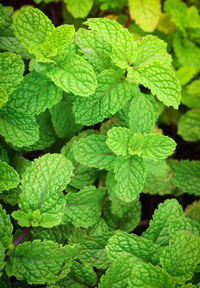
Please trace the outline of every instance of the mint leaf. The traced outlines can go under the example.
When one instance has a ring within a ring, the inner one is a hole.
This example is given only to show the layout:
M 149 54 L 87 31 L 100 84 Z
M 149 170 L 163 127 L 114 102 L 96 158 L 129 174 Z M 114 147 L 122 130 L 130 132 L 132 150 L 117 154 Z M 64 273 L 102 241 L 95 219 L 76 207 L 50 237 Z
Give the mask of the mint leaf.
M 200 140 L 200 126 L 199 128 L 200 122 L 200 109 L 192 109 L 188 111 L 180 118 L 178 125 L 178 134 L 186 141 L 191 142 L 195 142 L 199 140 Z
M 93 3 L 93 1 L 91 0 L 64 0 L 64 1 L 67 5 L 67 9 L 74 18 L 83 18 L 87 17 L 92 7 Z
M 120 156 L 120 155 L 124 156 L 128 155 L 128 144 L 129 142 L 131 137 L 131 133 L 129 129 L 120 127 L 113 127 L 115 128 L 110 129 L 107 134 L 107 138 L 106 143 L 111 150 L 117 155 Z
M 97 86 L 96 76 L 92 68 L 83 58 L 78 55 L 69 54 L 61 57 L 57 59 L 56 65 L 48 70 L 47 75 L 57 86 L 63 89 L 67 93 L 71 92 L 76 95 L 87 97 L 92 94 L 93 94 Z
M 191 204 L 187 206 L 184 213 L 185 213 L 185 216 L 197 221 L 200 223 L 200 208 L 199 210 L 200 205 L 200 201 L 196 200 L 198 201 L 195 201 Z
M 185 217 L 183 216 L 176 219 L 174 219 L 170 225 L 169 229 L 169 233 L 172 235 L 174 235 L 177 231 L 186 230 L 192 232 L 198 236 L 200 236 L 200 225 L 197 221 L 193 220 L 188 217 Z
M 117 157 L 114 168 L 115 176 L 116 182 L 117 180 L 116 191 L 116 195 L 122 200 L 128 202 L 130 202 L 136 199 L 141 191 L 143 190 L 146 174 L 146 166 L 142 158 L 141 158 L 137 156 L 126 157 Z
M 12 212 L 12 216 L 18 221 L 21 226 L 40 226 L 49 228 L 60 224 L 63 216 L 66 202 L 64 195 L 62 191 L 70 181 L 73 169 L 72 163 L 62 155 L 58 154 L 47 154 L 37 159 L 35 159 L 31 166 L 24 173 L 21 181 L 22 185 L 21 187 L 22 191 L 19 203 L 20 210 Z M 31 199 L 31 201 L 27 203 L 27 198 Z
M 0 160 L 0 192 L 2 192 L 4 190 L 8 190 L 14 188 L 18 185 L 20 180 L 19 177 L 18 173 L 16 172 L 14 168 L 9 165 L 5 162 Z
M 75 117 L 77 123 L 83 124 L 89 126 L 100 122 L 114 114 L 123 107 L 125 103 L 129 100 L 130 96 L 130 88 L 129 84 L 126 79 L 123 79 L 122 70 L 115 71 L 117 70 L 108 69 L 103 71 L 97 76 L 98 86 L 94 94 L 88 98 L 84 98 L 78 97 L 75 100 L 73 110 Z
M 160 2 L 159 0 L 155 0 L 151 1 L 152 0 L 147 0 L 144 2 L 141 0 L 129 0 L 129 4 L 130 12 L 131 16 L 140 27 L 145 31 L 150 32 L 154 31 L 157 25 L 159 20 L 161 7 Z
M 10 219 L 10 216 L 6 214 L 6 210 L 3 209 L 1 205 L 0 206 L 0 212 L 1 210 L 0 217 L 0 234 L 1 242 L 6 250 L 12 242 L 12 238 L 13 226 Z
M 73 152 L 75 159 L 83 165 L 100 169 L 104 169 L 109 170 L 113 168 L 114 160 L 115 162 L 116 157 L 108 147 L 106 144 L 106 137 L 102 135 L 91 135 L 81 139 L 75 144 L 73 148 Z

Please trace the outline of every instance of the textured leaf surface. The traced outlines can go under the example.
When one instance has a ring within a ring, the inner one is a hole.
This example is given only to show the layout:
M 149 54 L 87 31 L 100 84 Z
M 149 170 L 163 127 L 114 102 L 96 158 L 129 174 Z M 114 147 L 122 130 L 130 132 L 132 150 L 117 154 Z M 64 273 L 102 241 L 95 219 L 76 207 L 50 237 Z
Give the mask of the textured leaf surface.
M 89 97 L 90 98 L 85 98 L 77 97 L 74 103 L 73 111 L 75 115 L 76 122 L 89 126 L 103 121 L 104 119 L 109 117 L 115 113 L 123 107 L 130 98 L 130 87 L 128 82 L 122 76 L 122 71 L 117 71 L 109 69 L 101 72 L 97 77 L 98 82 L 98 86 L 94 94 Z
M 130 276 L 129 281 L 128 283 L 130 288 L 134 288 L 138 287 L 138 288 L 142 287 L 149 288 L 155 288 L 153 287 L 160 288 L 174 288 L 175 286 L 175 282 L 174 284 L 173 280 L 164 270 L 157 266 L 153 266 L 152 264 L 148 263 L 143 263 L 135 266 L 133 269 L 132 275 Z
M 18 147 L 28 146 L 36 142 L 39 138 L 39 131 L 38 126 L 34 117 L 34 116 L 17 110 L 12 108 L 8 106 L 5 106 L 1 109 L 0 114 L 0 134 L 4 136 L 6 141 L 9 142 Z
M 116 259 L 122 255 L 132 255 L 133 259 L 135 263 L 139 263 L 145 261 L 151 262 L 153 264 L 157 264 L 159 261 L 159 259 L 161 251 L 160 246 L 155 244 L 148 240 L 142 237 L 139 237 L 134 234 L 130 234 L 120 232 L 110 238 L 106 247 L 106 249 L 108 256 L 111 260 L 111 261 L 115 261 Z
M 191 204 L 187 206 L 184 212 L 185 216 L 197 221 L 200 223 L 200 200 L 197 200 L 195 201 Z
M 122 255 L 116 260 L 106 272 L 106 274 L 101 277 L 99 286 L 97 287 L 102 288 L 106 288 L 110 287 L 117 288 L 126 288 L 128 283 L 128 280 L 131 274 L 134 264 L 132 257 L 133 256 L 127 255 Z
M 164 203 L 159 204 L 158 209 L 156 209 L 154 213 L 153 218 L 150 222 L 149 226 L 145 232 L 143 232 L 142 236 L 147 239 L 151 240 L 153 242 L 162 246 L 167 246 L 170 239 L 169 229 L 170 225 L 170 223 L 174 220 L 175 220 L 183 215 L 183 211 L 181 206 L 176 199 L 169 199 L 162 202 Z
M 16 172 L 14 168 L 9 165 L 5 162 L 0 160 L 0 192 L 2 192 L 4 190 L 8 190 L 12 188 L 14 188 L 18 185 L 20 180 L 19 177 L 18 173 Z
M 133 132 L 148 133 L 153 129 L 157 119 L 158 115 L 158 106 L 156 102 L 152 96 L 150 95 L 144 95 L 144 94 L 137 97 L 134 97 L 132 101 L 131 102 L 129 114 L 129 121 L 130 127 Z
M 91 0 L 65 0 L 65 1 L 67 5 L 67 10 L 71 13 L 74 18 L 86 18 L 89 13 L 92 7 L 93 3 L 93 1 Z
M 0 235 L 1 241 L 5 249 L 7 249 L 9 245 L 12 241 L 12 238 L 13 226 L 10 219 L 10 216 L 6 214 L 6 210 L 2 209 L 2 207 L 0 204 L 0 212 L 1 210 L 0 217 Z
M 75 144 L 73 148 L 73 152 L 75 159 L 83 165 L 100 169 L 104 169 L 109 170 L 113 168 L 114 162 L 116 158 L 115 154 L 110 150 L 106 144 L 106 137 L 102 135 L 91 135 L 81 139 Z
M 118 22 L 110 20 L 111 19 L 101 18 L 89 18 L 85 24 L 89 26 L 90 29 L 96 31 L 99 36 L 100 36 L 108 42 L 113 47 L 111 57 L 114 63 L 121 68 L 127 68 L 129 64 L 133 63 L 134 60 L 136 56 L 136 52 L 135 45 L 133 38 L 127 29 L 124 29 Z
M 76 35 L 76 42 L 77 44 L 80 48 L 84 58 L 88 61 L 95 71 L 99 73 L 103 70 L 109 68 L 111 60 L 110 55 L 112 51 L 111 45 L 108 43 L 94 31 L 87 30 L 80 28 Z
M 195 142 L 199 140 L 200 140 L 200 109 L 192 109 L 188 111 L 180 118 L 180 120 L 178 124 L 178 134 L 186 141 L 191 142 Z
M 161 256 L 161 264 L 166 271 L 173 276 L 176 281 L 180 284 L 184 284 L 186 280 L 191 279 L 195 269 L 200 260 L 200 237 L 199 237 L 192 233 L 187 231 L 180 231 L 173 236 L 169 243 L 169 246 L 164 249 Z
M 176 161 L 172 163 L 171 167 L 173 174 L 172 173 L 172 178 L 173 184 L 186 193 L 193 194 L 199 197 L 200 193 L 200 161 L 198 161 L 180 160 L 182 161 L 178 162 Z
M 137 156 L 132 156 L 128 158 L 122 157 L 118 157 L 115 163 L 114 169 L 115 173 L 115 179 L 117 180 L 116 191 L 116 195 L 122 200 L 127 201 L 125 202 L 130 202 L 136 199 L 141 191 L 143 190 L 146 174 L 146 166 L 142 158 L 141 158 Z
M 62 191 L 66 186 L 69 182 L 73 171 L 73 167 L 70 161 L 66 159 L 63 155 L 57 154 L 47 154 L 37 159 L 35 159 L 31 166 L 27 169 L 23 175 L 21 183 L 23 183 L 21 187 L 22 191 L 19 204 L 20 210 L 13 212 L 13 217 L 18 220 L 20 225 L 24 226 L 28 226 L 32 225 L 35 226 L 52 227 L 56 225 L 60 224 L 62 218 L 64 213 L 65 205 L 66 201 L 64 195 Z M 27 198 L 29 200 L 27 203 Z
M 62 99 L 62 90 L 55 85 L 51 80 L 41 73 L 32 72 L 27 74 L 24 79 L 15 91 L 9 98 L 9 106 L 31 114 L 39 114 L 44 111 L 48 108 L 50 108 L 57 103 Z
M 1 74 L 0 85 L 0 95 L 2 95 L 3 91 L 4 90 L 8 95 L 12 93 L 16 88 L 18 84 L 22 81 L 23 77 L 24 69 L 24 64 L 20 56 L 13 53 L 7 52 L 2 52 L 4 53 L 0 53 L 0 76 Z M 5 99 L 5 94 L 4 97 Z
M 69 54 L 62 57 L 56 62 L 56 66 L 51 68 L 47 73 L 47 75 L 57 86 L 61 88 L 66 92 L 71 92 L 76 95 L 87 97 L 92 94 L 93 94 L 96 88 L 97 84 L 96 77 L 91 65 L 87 63 L 88 62 L 78 55 Z
M 17 246 L 15 250 L 15 256 L 10 256 L 10 261 L 12 266 L 12 270 L 11 275 L 13 275 L 19 280 L 26 280 L 30 284 L 36 284 L 53 283 L 57 280 L 64 278 L 66 274 L 70 271 L 71 264 L 72 264 L 71 260 L 78 255 L 78 247 L 68 246 L 63 247 L 52 241 L 47 241 L 41 242 L 40 240 L 36 240 L 32 242 L 26 242 Z
M 120 127 L 115 127 L 111 129 L 110 129 L 107 134 L 108 139 L 107 137 L 106 143 L 111 150 L 117 155 L 120 156 L 120 155 L 125 156 L 128 154 L 128 144 L 130 140 L 131 136 L 131 133 L 129 129 Z
M 65 198 L 66 200 L 66 205 L 64 217 L 63 221 L 66 222 L 70 222 L 76 227 L 82 227 L 87 228 L 93 225 L 98 221 L 101 214 L 101 206 L 102 206 L 106 190 L 103 188 L 96 189 L 96 187 L 92 186 L 84 188 L 79 192 L 75 193 L 68 193 Z
M 61 225 L 63 224 L 50 228 L 36 227 L 34 227 L 31 231 L 32 240 L 39 239 L 43 241 L 44 240 L 51 240 L 59 244 L 63 244 L 67 241 L 65 240 L 68 239 L 70 231 L 68 223 L 67 225 Z
M 154 1 L 148 0 L 143 1 L 141 0 L 129 0 L 129 4 L 130 12 L 131 16 L 141 28 L 145 31 L 150 32 L 154 31 L 154 30 L 158 23 L 160 15 L 160 9 L 161 9 L 159 0 L 152 0 Z
M 157 98 L 167 106 L 172 106 L 177 109 L 180 102 L 181 95 L 180 92 L 180 85 L 178 79 L 177 79 L 174 71 L 170 68 L 164 65 L 163 63 L 154 61 L 155 62 L 149 62 L 142 64 L 134 69 L 129 68 L 129 73 L 132 73 L 129 77 L 135 80 L 139 84 L 141 84 L 150 89 L 151 89 L 152 94 L 157 96 Z
M 13 21 L 13 25 L 15 36 L 19 39 L 21 43 L 24 47 L 28 48 L 35 45 L 35 46 L 39 45 L 46 40 L 47 36 L 53 31 L 54 27 L 51 21 L 50 20 L 43 12 L 36 8 L 30 7 L 24 7 L 19 10 L 15 15 Z
M 200 225 L 197 221 L 193 220 L 188 217 L 185 217 L 183 216 L 173 220 L 170 225 L 169 229 L 169 233 L 172 235 L 174 235 L 177 231 L 181 231 L 186 230 L 192 232 L 198 236 L 200 236 Z

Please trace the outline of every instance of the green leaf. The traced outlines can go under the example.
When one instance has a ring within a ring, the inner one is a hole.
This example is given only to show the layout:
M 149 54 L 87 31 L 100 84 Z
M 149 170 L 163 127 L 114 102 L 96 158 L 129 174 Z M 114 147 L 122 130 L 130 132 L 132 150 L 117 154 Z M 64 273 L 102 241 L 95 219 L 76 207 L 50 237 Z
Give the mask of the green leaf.
M 1 109 L 0 114 L 0 134 L 5 137 L 6 141 L 11 143 L 12 144 L 16 147 L 20 147 L 27 146 L 34 144 L 39 138 L 39 129 L 35 119 L 34 115 L 32 115 L 19 111 L 8 106 L 5 106 Z
M 112 50 L 111 57 L 113 61 L 118 67 L 123 68 L 123 69 L 128 67 L 134 60 L 136 56 L 136 45 L 133 39 L 133 38 L 129 32 L 128 29 L 124 29 L 118 22 L 105 18 L 89 18 L 85 24 L 89 26 L 90 29 L 96 31 L 96 33 L 106 41 L 112 46 Z
M 177 231 L 181 231 L 186 230 L 192 232 L 198 236 L 200 236 L 200 225 L 197 221 L 193 220 L 188 217 L 185 217 L 183 216 L 173 220 L 170 225 L 169 229 L 169 233 L 173 236 Z
M 95 285 L 97 281 L 97 276 L 95 272 L 91 266 L 87 264 L 81 264 L 78 262 L 74 261 L 72 266 L 71 269 L 70 273 L 68 275 L 69 278 L 74 279 L 74 282 L 78 281 L 79 282 L 83 283 L 90 286 L 95 286 Z
M 84 187 L 80 192 L 74 193 L 68 193 L 65 198 L 66 200 L 66 204 L 64 216 L 63 221 L 66 222 L 70 222 L 76 227 L 80 227 L 87 228 L 97 223 L 101 214 L 101 207 L 103 203 L 104 197 L 105 199 L 105 192 L 106 192 L 104 188 L 100 188 L 96 189 L 96 187 L 92 186 L 88 187 Z
M 129 129 L 121 127 L 113 127 L 113 128 L 109 130 L 107 134 L 107 138 L 106 143 L 111 150 L 117 155 L 120 156 L 120 155 L 124 156 L 128 155 L 128 144 L 130 140 L 131 136 L 131 133 Z
M 141 158 L 137 156 L 132 156 L 127 158 L 123 157 L 117 157 L 114 168 L 115 175 L 115 179 L 117 180 L 116 190 L 115 194 L 122 200 L 128 202 L 130 202 L 136 199 L 141 191 L 143 190 L 146 174 L 146 166 L 142 158 Z
M 194 76 L 196 71 L 194 67 L 186 66 L 184 66 L 180 68 L 176 71 L 176 75 L 179 80 L 181 85 L 185 85 L 189 82 L 191 81 L 191 80 Z M 182 99 L 183 101 L 183 96 Z
M 1 160 L 8 163 L 9 161 L 9 157 L 7 151 L 4 146 L 0 144 L 0 160 Z
M 129 234 L 124 232 L 120 232 L 110 238 L 106 247 L 106 249 L 108 256 L 111 260 L 111 261 L 115 261 L 116 259 L 122 255 L 130 255 L 133 257 L 134 263 L 147 262 L 152 262 L 150 263 L 155 264 L 159 263 L 159 260 L 161 252 L 160 246 L 155 244 L 148 240 L 142 237 L 138 237 L 138 236 L 134 234 Z
M 115 71 L 117 70 L 108 69 L 103 71 L 97 76 L 98 86 L 94 94 L 87 98 L 77 97 L 75 100 L 73 110 L 75 116 L 76 122 L 89 126 L 103 121 L 104 119 L 109 117 L 114 114 L 124 106 L 130 97 L 130 86 L 127 80 L 123 79 L 122 70 Z
M 188 111 L 180 118 L 180 119 L 178 123 L 178 133 L 185 141 L 192 142 L 198 142 L 196 141 L 200 140 L 200 109 L 192 109 Z
M 171 138 L 167 136 L 165 136 L 161 134 L 147 134 L 143 135 L 139 133 L 135 133 L 131 139 L 129 143 L 129 153 L 132 155 L 138 155 L 144 158 L 148 159 L 157 160 L 161 160 L 166 158 L 170 155 L 172 154 L 176 147 L 176 145 L 175 141 Z
M 171 68 L 164 65 L 163 63 L 154 61 L 154 62 L 141 63 L 141 64 L 134 68 L 130 67 L 128 70 L 128 77 L 133 80 L 138 84 L 141 84 L 147 88 L 151 89 L 152 94 L 157 96 L 157 98 L 167 106 L 173 106 L 177 110 L 180 103 L 181 96 L 180 89 L 181 91 L 180 85 L 175 73 Z
M 157 25 L 159 20 L 161 7 L 160 0 L 152 0 L 154 1 L 148 0 L 143 1 L 141 0 L 129 0 L 129 7 L 131 16 L 135 21 L 143 30 L 147 32 L 153 32 Z
M 38 284 L 53 283 L 58 280 L 64 278 L 69 271 L 72 264 L 72 259 L 78 255 L 78 246 L 65 246 L 63 247 L 52 241 L 45 241 L 35 240 L 32 242 L 25 242 L 17 246 L 15 250 L 15 254 L 10 256 L 6 269 L 8 271 L 10 265 L 12 270 L 9 272 L 9 276 L 15 276 L 19 280 L 26 280 L 30 284 Z
M 185 90 L 183 90 L 182 101 L 183 104 L 190 108 L 196 108 L 200 109 L 200 80 L 196 79 L 198 80 L 195 80 L 191 83 L 188 85 L 187 85 Z
M 33 71 L 25 76 L 24 79 L 15 91 L 9 98 L 9 102 L 8 103 L 10 107 L 18 109 L 27 113 L 34 114 L 39 114 L 47 109 L 52 107 L 62 99 L 62 89 L 58 88 L 51 80 L 41 73 L 37 73 Z
M 57 60 L 56 65 L 48 70 L 47 75 L 57 86 L 63 89 L 67 93 L 71 92 L 76 95 L 87 97 L 95 92 L 97 86 L 97 82 L 95 74 L 90 64 L 80 56 L 78 55 L 69 54 L 61 57 Z
M 3 90 L 5 89 L 0 87 L 0 110 L 4 104 L 8 101 L 8 95 L 6 91 L 7 90 Z
M 48 35 L 53 31 L 54 27 L 50 19 L 40 10 L 36 8 L 30 7 L 24 7 L 15 13 L 13 21 L 13 27 L 15 35 L 20 41 L 22 45 L 26 48 L 30 48 L 34 46 L 36 47 L 38 46 L 47 39 Z
M 132 132 L 136 133 L 138 132 L 142 133 L 142 134 L 151 132 L 155 125 L 156 121 L 158 117 L 158 106 L 156 102 L 153 97 L 153 96 L 145 94 L 142 94 L 139 96 L 134 97 L 132 101 L 131 100 L 129 115 L 129 124 L 132 131 Z
M 2 52 L 4 53 L 0 53 L 0 73 L 1 77 L 0 82 L 0 98 L 4 98 L 3 103 L 7 102 L 5 100 L 6 94 L 10 95 L 17 87 L 22 80 L 23 78 L 24 68 L 24 64 L 20 56 L 13 53 L 7 52 Z
M 69 139 L 75 134 L 80 131 L 83 127 L 82 125 L 78 124 L 75 123 L 75 119 L 74 115 L 72 111 L 72 107 L 75 99 L 74 95 L 64 93 L 62 100 L 50 109 L 50 113 L 52 118 L 52 122 L 56 133 L 59 138 L 65 138 Z
M 164 4 L 164 11 L 170 15 L 172 20 L 176 25 L 178 28 L 184 32 L 185 23 L 185 19 L 183 19 L 182 15 L 186 15 L 187 13 L 187 8 L 188 10 L 186 3 L 182 2 L 184 1 L 176 0 L 166 0 Z
M 80 28 L 77 33 L 76 36 L 76 44 L 78 45 L 82 52 L 84 57 L 97 73 L 99 73 L 104 70 L 110 68 L 111 62 L 110 53 L 111 55 L 112 49 L 110 44 L 109 44 L 101 37 L 94 31 L 84 29 Z
M 1 210 L 0 217 L 0 238 L 3 245 L 6 250 L 12 242 L 12 238 L 13 226 L 10 219 L 10 216 L 6 214 L 6 210 L 2 209 L 2 207 L 0 204 L 0 212 Z
M 199 262 L 200 256 L 200 237 L 199 237 L 192 233 L 187 231 L 179 231 L 172 237 L 169 243 L 169 246 L 164 249 L 162 253 L 160 261 L 163 267 L 168 273 L 172 275 L 176 282 L 180 284 L 184 284 L 188 280 L 192 278 L 194 271 L 196 267 Z
M 31 167 L 28 168 L 23 175 L 21 180 L 22 186 L 21 185 L 22 192 L 20 196 L 19 206 L 21 210 L 15 211 L 11 215 L 18 221 L 21 226 L 40 226 L 49 228 L 60 224 L 63 216 L 66 202 L 65 197 L 62 191 L 69 182 L 73 171 L 73 167 L 70 161 L 66 159 L 63 155 L 57 154 L 46 154 L 41 157 L 33 161 Z M 32 200 L 27 202 L 27 198 Z
M 1 241 L 0 244 L 0 278 L 2 274 L 1 270 L 2 271 L 6 263 L 4 260 L 5 256 L 5 249 Z
M 110 150 L 106 144 L 106 136 L 100 135 L 91 135 L 81 139 L 75 144 L 73 148 L 73 152 L 75 159 L 83 165 L 100 169 L 104 169 L 108 170 L 112 169 L 116 158 L 115 154 Z
M 16 172 L 14 168 L 9 165 L 5 162 L 0 160 L 0 192 L 2 192 L 4 190 L 8 190 L 14 188 L 18 185 L 20 181 L 18 173 Z
M 133 262 L 132 256 L 128 255 L 122 255 L 116 260 L 106 272 L 107 273 L 100 278 L 100 282 L 98 286 L 98 288 L 106 288 L 110 287 L 115 288 L 127 288 L 128 280 L 130 276 L 134 265 L 134 260 Z
M 172 178 L 173 184 L 186 193 L 193 194 L 199 197 L 200 193 L 200 161 L 181 160 L 180 162 L 176 161 L 171 164 L 172 173 Z
M 199 222 L 200 224 L 200 200 L 197 200 L 192 203 L 193 204 L 187 205 L 187 206 L 184 213 L 186 217 L 188 217 Z
M 146 231 L 142 233 L 142 236 L 147 239 L 152 241 L 153 242 L 162 246 L 164 246 L 168 245 L 170 239 L 169 228 L 171 223 L 175 220 L 183 215 L 183 211 L 181 206 L 176 199 L 167 199 L 162 203 L 158 205 L 158 209 L 156 209 L 154 213 L 153 218 L 150 222 L 149 226 Z
M 164 271 L 164 270 L 157 266 L 153 266 L 152 264 L 148 263 L 143 263 L 141 264 L 137 264 L 133 269 L 132 274 L 129 279 L 128 283 L 130 288 L 134 288 L 138 287 L 138 288 L 142 287 L 149 288 L 155 288 L 153 287 L 160 288 L 174 288 L 175 284 L 172 278 L 169 274 Z
M 74 18 L 83 18 L 87 17 L 91 9 L 93 4 L 93 0 L 64 0 L 64 1 L 67 5 L 67 9 Z

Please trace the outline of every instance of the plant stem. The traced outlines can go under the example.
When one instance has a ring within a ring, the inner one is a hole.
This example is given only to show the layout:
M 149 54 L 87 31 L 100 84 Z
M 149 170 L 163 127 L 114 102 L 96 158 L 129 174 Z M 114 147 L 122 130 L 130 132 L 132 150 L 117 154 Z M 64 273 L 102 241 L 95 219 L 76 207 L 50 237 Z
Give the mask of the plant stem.
M 29 233 L 32 229 L 32 226 L 31 226 L 27 228 L 24 228 L 20 234 L 18 236 L 13 242 L 13 244 L 12 242 L 13 246 L 17 247 L 17 245 L 21 243 Z

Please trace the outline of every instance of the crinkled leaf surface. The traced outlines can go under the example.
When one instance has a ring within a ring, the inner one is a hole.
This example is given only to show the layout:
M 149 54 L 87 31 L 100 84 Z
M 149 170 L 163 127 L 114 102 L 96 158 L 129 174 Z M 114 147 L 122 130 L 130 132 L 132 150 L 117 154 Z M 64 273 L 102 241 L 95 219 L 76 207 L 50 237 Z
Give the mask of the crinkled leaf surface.
M 0 160 L 0 192 L 4 191 L 2 190 L 8 190 L 17 187 L 17 184 L 18 186 L 20 180 L 17 172 L 15 169 L 5 162 Z
M 172 236 L 173 235 L 178 231 L 181 231 L 186 230 L 192 232 L 198 236 L 200 236 L 200 224 L 196 221 L 187 217 L 185 217 L 183 216 L 173 220 L 170 224 L 169 228 L 169 232 Z
M 10 219 L 10 216 L 6 214 L 6 210 L 3 209 L 1 205 L 0 206 L 0 238 L 3 245 L 5 249 L 7 249 L 9 245 L 12 241 L 12 238 L 13 226 Z
M 106 143 L 111 150 L 117 155 L 120 156 L 120 155 L 124 156 L 128 155 L 128 144 L 130 140 L 131 136 L 131 132 L 129 129 L 121 127 L 113 127 L 113 128 L 109 130 L 107 134 L 107 138 Z

